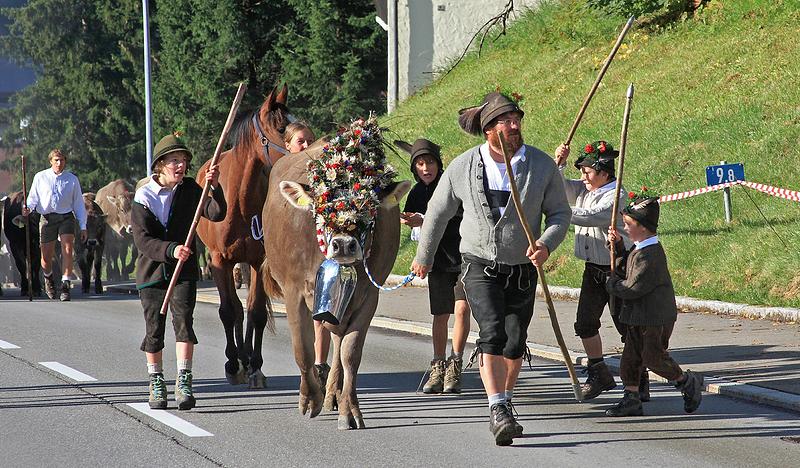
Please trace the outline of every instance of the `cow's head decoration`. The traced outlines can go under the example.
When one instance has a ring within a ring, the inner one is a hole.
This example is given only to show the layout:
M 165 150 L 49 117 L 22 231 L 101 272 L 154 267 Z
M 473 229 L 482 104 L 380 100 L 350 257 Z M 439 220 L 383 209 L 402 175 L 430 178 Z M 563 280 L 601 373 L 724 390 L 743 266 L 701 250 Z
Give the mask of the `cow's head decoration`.
M 281 192 L 293 206 L 310 211 L 314 215 L 319 247 L 325 257 L 344 265 L 362 261 L 365 255 L 364 251 L 381 205 L 394 206 L 410 187 L 410 182 L 392 183 L 397 173 L 386 161 L 382 135 L 375 116 L 371 115 L 368 120 L 359 119 L 352 122 L 349 127 L 340 129 L 338 133 L 324 148 L 320 158 L 308 161 L 309 190 L 297 183 L 284 181 L 280 185 Z

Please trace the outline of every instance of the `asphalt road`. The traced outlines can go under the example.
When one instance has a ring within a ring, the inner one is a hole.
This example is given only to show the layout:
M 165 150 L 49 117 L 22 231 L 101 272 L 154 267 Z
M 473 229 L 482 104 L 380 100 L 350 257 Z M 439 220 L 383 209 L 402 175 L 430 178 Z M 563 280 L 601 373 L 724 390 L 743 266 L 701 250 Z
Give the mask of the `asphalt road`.
M 112 295 L 88 299 L 79 296 L 69 303 L 3 298 L 0 308 L 0 466 L 263 466 L 620 466 L 794 466 L 800 454 L 800 445 L 787 439 L 800 436 L 800 424 L 795 415 L 708 394 L 697 414 L 683 415 L 679 393 L 669 386 L 654 385 L 653 401 L 645 405 L 645 418 L 610 419 L 601 413 L 620 397 L 621 389 L 584 404 L 574 402 L 565 370 L 559 365 L 539 360 L 523 372 L 514 401 L 526 434 L 511 447 L 495 447 L 488 431 L 488 410 L 476 371 L 465 372 L 465 392 L 460 396 L 430 396 L 414 393 L 431 352 L 427 339 L 400 333 L 371 330 L 359 379 L 359 393 L 367 429 L 359 431 L 337 431 L 336 414 L 324 413 L 312 421 L 297 412 L 298 373 L 292 356 L 284 317 L 277 318 L 278 334 L 266 338 L 265 361 L 268 389 L 255 391 L 228 385 L 224 378 L 224 338 L 215 305 L 198 304 L 195 322 L 200 344 L 196 349 L 194 371 L 198 408 L 183 413 L 173 409 L 156 414 L 175 417 L 170 426 L 135 408 L 147 400 L 146 371 L 143 353 L 138 349 L 144 329 L 138 299 Z M 165 355 L 165 376 L 174 381 L 175 360 L 170 330 Z M 59 364 L 82 373 L 68 378 Z

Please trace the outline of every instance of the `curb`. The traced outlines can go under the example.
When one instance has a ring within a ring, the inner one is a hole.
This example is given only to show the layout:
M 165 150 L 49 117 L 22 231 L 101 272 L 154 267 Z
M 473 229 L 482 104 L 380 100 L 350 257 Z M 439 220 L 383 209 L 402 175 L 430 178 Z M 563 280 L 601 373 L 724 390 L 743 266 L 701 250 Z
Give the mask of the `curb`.
M 681 312 L 711 313 L 719 315 L 735 316 L 753 319 L 763 319 L 780 322 L 795 322 L 800 321 L 800 309 L 784 307 L 766 307 L 710 300 L 701 300 L 677 295 L 676 302 L 678 307 Z M 560 286 L 549 286 L 551 297 L 558 300 L 577 302 L 580 294 L 580 289 Z M 394 286 L 400 283 L 404 277 L 392 274 L 387 279 L 385 284 Z M 412 287 L 427 287 L 427 280 L 416 277 L 408 285 Z M 542 296 L 541 288 L 537 287 L 536 294 Z

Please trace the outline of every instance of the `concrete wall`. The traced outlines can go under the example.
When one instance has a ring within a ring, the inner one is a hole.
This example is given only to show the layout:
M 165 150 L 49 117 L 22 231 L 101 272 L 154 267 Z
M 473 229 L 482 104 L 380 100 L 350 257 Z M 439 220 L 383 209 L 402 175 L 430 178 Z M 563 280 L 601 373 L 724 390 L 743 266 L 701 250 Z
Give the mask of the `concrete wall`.
M 475 33 L 491 18 L 499 14 L 507 4 L 509 0 L 397 0 L 397 72 L 397 95 L 400 102 L 433 80 L 438 72 L 443 71 L 456 58 L 460 56 Z M 526 9 L 532 8 L 539 0 L 515 0 L 512 20 L 518 18 Z

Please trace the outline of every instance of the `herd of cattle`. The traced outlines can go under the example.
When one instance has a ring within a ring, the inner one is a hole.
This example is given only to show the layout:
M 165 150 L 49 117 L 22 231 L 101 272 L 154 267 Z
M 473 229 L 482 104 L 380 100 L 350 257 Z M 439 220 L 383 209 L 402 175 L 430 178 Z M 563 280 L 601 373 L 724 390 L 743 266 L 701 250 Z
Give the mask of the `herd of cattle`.
M 101 267 L 105 262 L 106 280 L 113 281 L 128 279 L 134 269 L 137 252 L 131 232 L 131 208 L 135 187 L 121 179 L 116 179 L 94 193 L 88 192 L 83 194 L 87 217 L 87 242 L 81 242 L 76 221 L 75 259 L 80 273 L 82 292 L 102 294 Z M 7 242 L 0 257 L 0 283 L 15 283 L 20 285 L 21 295 L 27 296 L 29 286 L 26 273 L 26 236 L 24 219 L 21 214 L 24 200 L 22 192 L 14 192 L 2 199 L 2 232 Z M 34 212 L 31 216 L 30 242 L 31 268 L 33 295 L 41 296 L 42 289 L 38 224 L 40 215 Z M 16 270 L 12 270 L 11 262 Z

